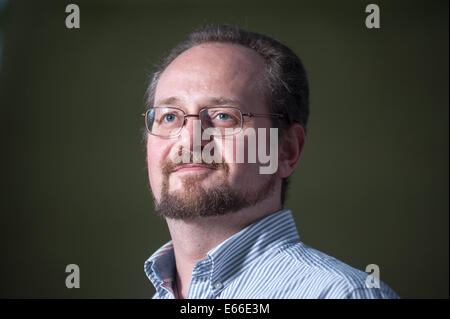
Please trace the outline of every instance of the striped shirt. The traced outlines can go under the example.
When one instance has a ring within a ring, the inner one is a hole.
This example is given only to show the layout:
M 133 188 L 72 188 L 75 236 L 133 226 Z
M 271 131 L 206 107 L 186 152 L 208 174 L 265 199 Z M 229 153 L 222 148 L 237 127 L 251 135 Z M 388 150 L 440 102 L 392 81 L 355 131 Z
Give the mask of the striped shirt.
M 282 298 L 286 299 L 315 298 L 399 298 L 384 282 L 379 281 L 379 287 L 367 288 L 366 283 L 368 274 L 308 246 L 301 242 L 290 210 L 282 210 L 255 222 L 229 238 L 208 252 L 206 257 L 195 264 L 192 273 L 192 277 L 187 298 L 192 299 L 217 298 L 262 299 Z M 145 262 L 144 271 L 156 289 L 153 299 L 173 299 L 176 269 L 172 240 L 159 249 Z

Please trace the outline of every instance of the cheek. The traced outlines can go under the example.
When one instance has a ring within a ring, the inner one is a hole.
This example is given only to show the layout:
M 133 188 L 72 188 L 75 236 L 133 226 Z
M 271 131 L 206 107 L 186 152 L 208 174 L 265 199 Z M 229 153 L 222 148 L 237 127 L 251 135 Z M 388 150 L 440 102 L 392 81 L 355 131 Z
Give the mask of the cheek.
M 249 151 L 254 153 L 252 149 L 249 150 L 249 144 L 247 138 L 240 136 L 233 136 L 225 137 L 217 142 L 217 144 L 220 149 L 223 158 L 226 163 L 230 164 L 244 164 L 249 163 Z
M 228 164 L 229 168 L 229 179 L 231 183 L 235 183 L 237 186 L 241 185 L 244 189 L 252 188 L 254 183 L 249 181 L 254 181 L 260 177 L 258 160 L 255 148 L 249 147 L 248 139 L 238 138 L 223 139 L 219 144 L 222 154 L 224 162 Z M 253 158 L 256 163 L 249 163 L 249 158 Z M 253 155 L 249 156 L 249 152 L 256 153 Z M 242 153 L 238 156 L 237 152 Z
M 159 191 L 160 191 L 163 179 L 161 167 L 161 162 L 166 156 L 166 145 L 158 141 L 155 141 L 153 137 L 149 137 L 147 143 L 147 158 L 148 175 L 151 189 L 156 197 L 159 197 Z

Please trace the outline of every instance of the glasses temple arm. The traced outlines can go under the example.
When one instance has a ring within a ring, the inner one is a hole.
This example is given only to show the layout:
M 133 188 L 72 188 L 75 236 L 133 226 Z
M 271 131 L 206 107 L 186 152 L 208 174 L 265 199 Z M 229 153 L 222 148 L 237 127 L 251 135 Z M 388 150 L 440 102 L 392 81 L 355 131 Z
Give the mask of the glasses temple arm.
M 253 117 L 271 117 L 282 118 L 284 117 L 283 114 L 271 113 L 264 114 L 252 113 L 248 113 L 244 114 L 245 113 L 241 114 L 244 116 Z

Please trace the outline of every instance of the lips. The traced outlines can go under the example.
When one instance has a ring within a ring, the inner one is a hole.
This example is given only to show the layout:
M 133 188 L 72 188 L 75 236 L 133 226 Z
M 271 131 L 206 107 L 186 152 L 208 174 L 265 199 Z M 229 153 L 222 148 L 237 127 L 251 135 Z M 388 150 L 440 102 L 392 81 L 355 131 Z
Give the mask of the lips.
M 186 164 L 176 167 L 173 171 L 173 172 L 182 171 L 199 171 L 207 169 L 210 170 L 215 170 L 216 168 L 207 165 L 199 164 Z

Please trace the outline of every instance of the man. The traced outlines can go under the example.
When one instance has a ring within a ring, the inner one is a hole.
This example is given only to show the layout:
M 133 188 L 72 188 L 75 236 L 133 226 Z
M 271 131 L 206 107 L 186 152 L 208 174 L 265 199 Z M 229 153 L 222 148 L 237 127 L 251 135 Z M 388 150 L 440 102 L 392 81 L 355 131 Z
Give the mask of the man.
M 157 213 L 166 219 L 172 240 L 152 255 L 145 263 L 145 272 L 157 290 L 154 298 L 396 298 L 396 294 L 381 281 L 377 289 L 366 287 L 367 274 L 303 244 L 300 240 L 290 211 L 283 208 L 288 179 L 298 164 L 305 141 L 305 130 L 309 112 L 307 79 L 301 61 L 290 49 L 268 37 L 242 30 L 236 27 L 219 25 L 200 28 L 189 35 L 188 39 L 172 50 L 155 73 L 148 90 L 148 108 L 145 114 L 147 133 L 147 158 L 149 178 Z M 276 164 L 275 170 L 261 173 L 266 166 L 262 154 L 266 155 L 266 146 Z M 242 148 L 249 151 L 247 155 L 242 155 Z M 257 152 L 258 160 L 250 160 Z

